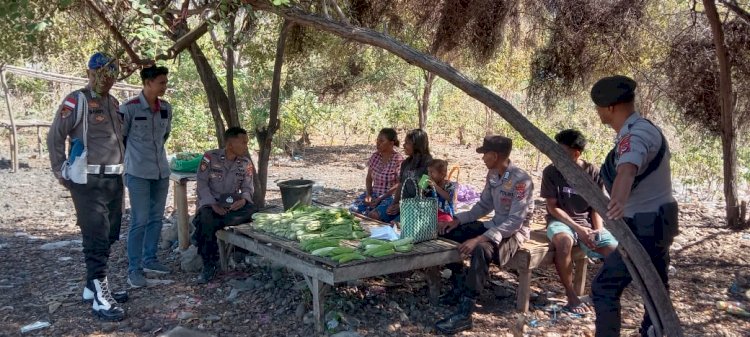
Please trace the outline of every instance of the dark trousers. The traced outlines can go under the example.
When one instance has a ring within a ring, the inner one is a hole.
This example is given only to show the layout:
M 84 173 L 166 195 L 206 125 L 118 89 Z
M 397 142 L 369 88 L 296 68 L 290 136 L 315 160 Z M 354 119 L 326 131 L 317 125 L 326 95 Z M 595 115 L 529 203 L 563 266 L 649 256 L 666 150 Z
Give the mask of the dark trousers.
M 608 256 L 592 283 L 592 298 L 596 314 L 596 337 L 619 337 L 621 326 L 621 311 L 620 298 L 624 290 L 631 282 L 632 278 L 625 265 L 621 253 L 617 250 Z M 664 205 L 658 213 L 638 213 L 635 218 L 624 218 L 626 222 L 648 254 L 665 287 L 669 290 L 668 279 L 668 268 L 670 260 L 669 248 L 677 231 L 677 204 Z M 646 311 L 641 326 L 641 336 L 647 336 L 647 330 L 652 324 L 650 317 Z
M 107 276 L 107 266 L 111 245 L 119 239 L 122 218 L 123 186 L 122 175 L 88 175 L 86 185 L 78 184 L 68 181 L 66 185 L 70 192 L 76 210 L 77 224 L 81 229 L 83 249 L 87 273 L 87 280 L 98 279 Z
M 460 287 L 461 292 L 465 295 L 472 298 L 476 298 L 484 287 L 485 282 L 489 276 L 489 267 L 492 262 L 502 266 L 506 264 L 520 247 L 521 243 L 514 237 L 510 237 L 502 240 L 499 244 L 492 242 L 483 242 L 477 245 L 471 255 L 470 266 L 467 270 L 464 270 L 463 263 L 454 263 L 447 265 L 452 272 L 452 277 L 455 277 L 454 281 L 456 286 Z M 443 236 L 444 238 L 461 243 L 472 239 L 485 233 L 487 230 L 482 223 L 477 221 L 461 225 Z
M 195 218 L 197 219 L 194 237 L 197 243 L 198 251 L 202 258 L 205 264 L 210 263 L 215 263 L 218 259 L 218 245 L 216 239 L 216 232 L 224 227 L 237 225 L 251 221 L 253 214 L 258 211 L 252 204 L 246 203 L 243 207 L 238 210 L 229 212 L 222 216 L 213 211 L 212 206 L 203 206 L 197 212 Z

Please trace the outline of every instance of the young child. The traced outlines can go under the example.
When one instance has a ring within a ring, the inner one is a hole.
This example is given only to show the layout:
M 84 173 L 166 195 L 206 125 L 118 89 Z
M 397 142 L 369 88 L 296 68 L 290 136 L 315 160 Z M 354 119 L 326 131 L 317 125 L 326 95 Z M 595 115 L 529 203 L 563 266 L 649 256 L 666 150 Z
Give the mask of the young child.
M 454 212 L 454 207 L 455 185 L 453 182 L 446 180 L 448 164 L 447 161 L 439 159 L 434 159 L 429 162 L 427 170 L 429 178 L 430 178 L 428 182 L 429 186 L 425 191 L 425 196 L 436 198 L 438 201 L 438 222 L 449 222 L 453 220 Z

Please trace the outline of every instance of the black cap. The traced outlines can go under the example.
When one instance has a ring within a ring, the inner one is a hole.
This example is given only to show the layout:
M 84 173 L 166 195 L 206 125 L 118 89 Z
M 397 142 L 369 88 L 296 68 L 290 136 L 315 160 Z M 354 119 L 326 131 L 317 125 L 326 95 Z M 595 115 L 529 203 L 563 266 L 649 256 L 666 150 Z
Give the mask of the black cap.
M 510 154 L 512 147 L 512 140 L 506 137 L 498 135 L 489 135 L 484 138 L 482 146 L 476 149 L 477 153 L 496 152 L 502 154 Z
M 628 103 L 633 101 L 635 96 L 635 90 L 638 84 L 632 79 L 622 75 L 616 75 L 609 77 L 605 77 L 597 81 L 593 86 L 591 90 L 591 99 L 598 107 L 607 107 L 615 105 L 619 103 Z

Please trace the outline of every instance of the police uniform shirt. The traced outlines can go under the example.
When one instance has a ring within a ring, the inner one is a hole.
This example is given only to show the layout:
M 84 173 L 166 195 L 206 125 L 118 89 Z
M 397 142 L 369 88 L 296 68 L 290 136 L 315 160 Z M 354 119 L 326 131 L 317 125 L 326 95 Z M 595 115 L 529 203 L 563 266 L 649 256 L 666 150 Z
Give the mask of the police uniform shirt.
M 130 175 L 145 179 L 163 179 L 168 178 L 171 172 L 168 163 L 165 146 L 171 130 L 172 108 L 169 103 L 161 99 L 157 99 L 156 111 L 152 110 L 142 91 L 139 96 L 128 100 L 119 108 L 124 115 L 123 128 L 123 134 L 126 138 L 125 165 L 125 172 Z
M 659 129 L 637 113 L 633 113 L 625 122 L 615 141 L 615 161 L 617 166 L 627 163 L 635 165 L 638 169 L 636 175 L 642 174 L 657 154 L 662 144 L 662 137 Z M 659 206 L 676 201 L 672 195 L 671 174 L 669 160 L 671 156 L 668 148 L 658 168 L 642 180 L 632 191 L 625 207 L 624 217 L 632 217 L 636 213 L 658 212 Z
M 224 149 L 219 149 L 205 152 L 197 173 L 197 185 L 198 207 L 209 206 L 217 202 L 219 198 L 222 194 L 234 193 L 241 194 L 242 198 L 246 199 L 248 203 L 252 203 L 253 189 L 253 166 L 252 162 L 248 157 L 240 156 L 231 161 L 226 158 Z
M 511 163 L 504 173 L 500 173 L 497 169 L 492 169 L 488 173 L 485 187 L 481 194 L 479 202 L 468 211 L 456 214 L 456 218 L 463 224 L 475 221 L 494 210 L 495 214 L 491 220 L 484 222 L 484 227 L 489 229 L 483 234 L 496 243 L 500 243 L 502 239 L 514 236 L 520 242 L 524 242 L 530 235 L 529 221 L 534 209 L 533 196 L 533 183 L 530 176 L 524 171 Z
M 587 201 L 577 193 L 575 189 L 568 183 L 562 174 L 552 163 L 543 170 L 540 192 L 541 198 L 556 198 L 558 207 L 567 213 L 574 221 L 580 225 L 591 228 L 590 216 L 593 209 Z M 590 163 L 583 161 L 583 169 L 594 181 L 601 188 L 603 188 L 602 180 L 599 174 L 599 169 Z M 548 212 L 546 219 L 548 222 L 556 218 Z
M 87 87 L 73 92 L 66 96 L 56 113 L 48 134 L 47 142 L 52 169 L 56 177 L 60 177 L 60 170 L 67 157 L 65 153 L 65 142 L 69 135 L 71 139 L 83 139 L 83 120 L 76 125 L 78 106 L 79 92 L 83 92 L 87 100 L 88 110 L 87 122 L 88 128 L 87 134 L 88 160 L 88 165 L 115 165 L 123 163 L 124 155 L 122 128 L 122 115 L 118 110 L 119 101 L 110 95 L 102 96 Z

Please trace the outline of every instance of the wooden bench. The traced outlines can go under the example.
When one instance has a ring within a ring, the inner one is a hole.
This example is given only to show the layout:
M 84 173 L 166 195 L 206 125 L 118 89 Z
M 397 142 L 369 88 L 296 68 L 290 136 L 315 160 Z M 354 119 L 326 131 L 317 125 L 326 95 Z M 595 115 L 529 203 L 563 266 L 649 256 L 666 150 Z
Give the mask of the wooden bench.
M 554 262 L 554 247 L 546 236 L 546 228 L 542 225 L 532 225 L 530 238 L 508 263 L 504 268 L 512 269 L 517 271 L 519 275 L 519 282 L 517 292 L 516 307 L 519 312 L 527 312 L 529 308 L 531 274 L 534 269 L 555 263 Z M 584 252 L 577 246 L 573 248 L 572 255 L 574 266 L 574 279 L 573 283 L 575 292 L 580 296 L 584 294 L 585 289 L 588 260 Z

